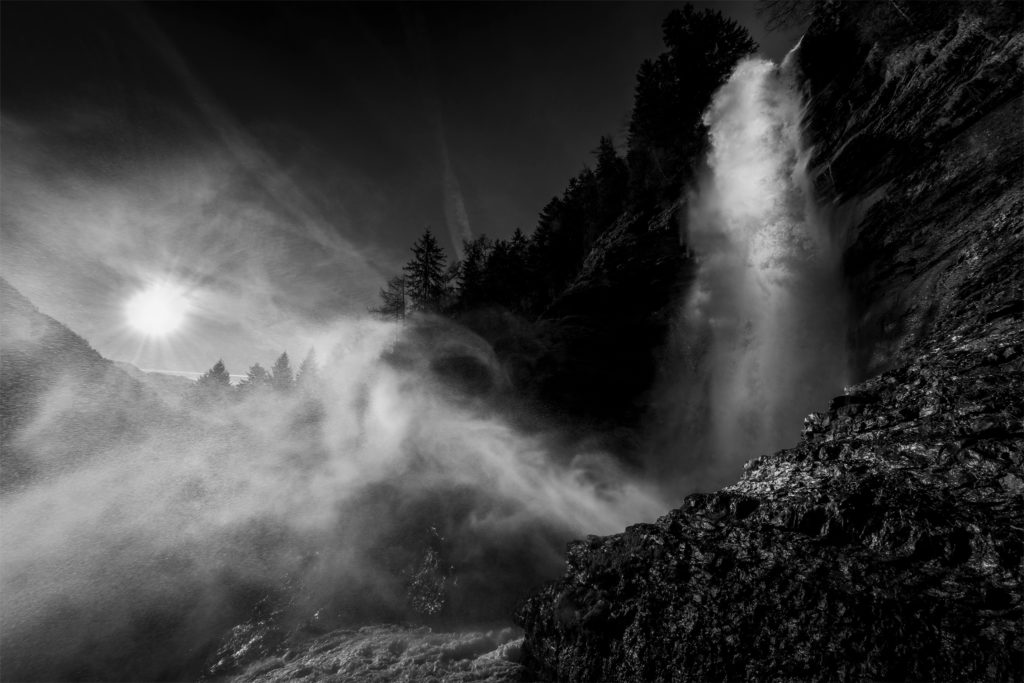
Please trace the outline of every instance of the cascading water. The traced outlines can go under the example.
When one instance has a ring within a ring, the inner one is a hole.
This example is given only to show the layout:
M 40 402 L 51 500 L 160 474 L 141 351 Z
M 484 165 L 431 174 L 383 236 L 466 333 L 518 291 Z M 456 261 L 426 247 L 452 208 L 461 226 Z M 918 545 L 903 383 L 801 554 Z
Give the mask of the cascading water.
M 672 388 L 663 394 L 662 420 L 669 431 L 661 448 L 674 463 L 662 463 L 665 470 L 679 472 L 679 451 L 685 449 L 683 472 L 694 486 L 718 485 L 736 476 L 740 462 L 796 443 L 803 415 L 820 408 L 842 387 L 845 370 L 845 313 L 840 285 L 837 250 L 813 202 L 806 170 L 810 152 L 801 133 L 802 104 L 795 75 L 794 52 L 779 66 L 760 58 L 742 61 L 716 95 L 704 119 L 710 130 L 709 174 L 689 203 L 686 238 L 699 263 L 696 277 L 677 323 Z

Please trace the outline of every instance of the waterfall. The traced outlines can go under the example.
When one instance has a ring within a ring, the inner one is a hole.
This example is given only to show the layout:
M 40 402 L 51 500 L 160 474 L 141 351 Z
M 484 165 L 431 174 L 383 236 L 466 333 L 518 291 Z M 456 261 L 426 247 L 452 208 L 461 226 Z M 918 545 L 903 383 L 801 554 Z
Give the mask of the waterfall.
M 687 242 L 698 263 L 695 279 L 677 319 L 673 346 L 674 360 L 660 412 L 665 437 L 660 447 L 663 471 L 686 474 L 694 486 L 719 485 L 735 478 L 743 461 L 797 443 L 803 415 L 824 407 L 830 397 L 841 391 L 845 372 L 845 308 L 840 284 L 838 251 L 813 200 L 806 169 L 810 153 L 801 131 L 802 104 L 791 54 L 780 66 L 759 58 L 742 61 L 715 95 L 704 120 L 710 131 L 709 171 L 688 203 Z

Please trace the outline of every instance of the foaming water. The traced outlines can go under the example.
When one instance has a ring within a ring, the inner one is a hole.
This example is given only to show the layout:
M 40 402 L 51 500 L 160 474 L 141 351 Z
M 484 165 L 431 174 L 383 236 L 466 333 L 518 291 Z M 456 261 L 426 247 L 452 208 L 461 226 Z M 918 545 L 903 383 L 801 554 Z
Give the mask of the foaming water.
M 688 206 L 688 243 L 699 263 L 696 278 L 678 319 L 675 340 L 676 368 L 662 397 L 667 434 L 661 445 L 673 462 L 661 466 L 677 470 L 681 456 L 692 482 L 700 486 L 721 484 L 735 477 L 742 461 L 791 445 L 798 439 L 802 416 L 819 408 L 842 387 L 845 373 L 845 308 L 840 284 L 838 251 L 812 198 L 806 170 L 810 152 L 801 133 L 802 103 L 790 55 L 781 67 L 762 59 L 744 60 L 716 94 L 704 120 L 710 131 L 709 173 Z

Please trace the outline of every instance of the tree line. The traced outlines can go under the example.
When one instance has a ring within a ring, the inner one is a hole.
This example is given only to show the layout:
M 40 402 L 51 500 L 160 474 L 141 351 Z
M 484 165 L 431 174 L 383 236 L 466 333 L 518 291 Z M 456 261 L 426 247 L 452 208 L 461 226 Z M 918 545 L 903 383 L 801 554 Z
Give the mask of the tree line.
M 484 235 L 462 243 L 463 257 L 451 263 L 429 227 L 411 247 L 412 257 L 400 273 L 390 279 L 380 293 L 381 304 L 369 310 L 385 318 L 400 319 L 418 311 L 451 314 L 485 305 L 498 305 L 528 316 L 540 315 L 575 278 L 593 246 L 623 213 L 648 214 L 677 199 L 694 178 L 707 150 L 707 128 L 702 119 L 714 92 L 726 79 L 737 62 L 758 48 L 744 27 L 712 10 L 697 10 L 688 5 L 671 12 L 662 24 L 665 53 L 643 62 L 638 70 L 625 156 L 618 154 L 611 136 L 602 136 L 594 152 L 597 162 L 570 179 L 566 188 L 542 207 L 535 230 L 528 237 L 518 228 L 509 239 L 491 239 Z
M 240 398 L 259 393 L 272 391 L 287 393 L 297 389 L 309 389 L 318 381 L 318 367 L 314 350 L 310 349 L 296 372 L 292 370 L 287 352 L 282 353 L 269 371 L 257 363 L 250 367 L 245 377 L 235 386 L 231 386 L 231 376 L 221 358 L 212 367 L 200 376 L 190 391 L 190 397 L 195 402 L 200 403 L 223 399 L 233 396 Z

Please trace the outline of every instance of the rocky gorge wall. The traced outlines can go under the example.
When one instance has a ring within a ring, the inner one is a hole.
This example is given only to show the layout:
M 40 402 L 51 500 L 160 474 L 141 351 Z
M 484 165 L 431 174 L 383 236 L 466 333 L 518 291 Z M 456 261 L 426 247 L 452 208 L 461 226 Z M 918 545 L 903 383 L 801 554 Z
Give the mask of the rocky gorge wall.
M 845 232 L 844 275 L 851 298 L 850 343 L 856 384 L 805 421 L 803 436 L 795 447 L 750 460 L 740 481 L 714 494 L 696 494 L 654 524 L 635 525 L 619 535 L 576 542 L 569 549 L 566 574 L 524 604 L 516 617 L 525 630 L 524 661 L 540 678 L 574 680 L 842 679 L 995 680 L 1024 679 L 1022 572 L 1024 517 L 1024 339 L 1021 287 L 1024 262 L 1024 137 L 1021 126 L 1022 52 L 1019 7 L 995 3 L 915 5 L 909 13 L 879 15 L 885 4 L 846 4 L 846 13 L 819 18 L 805 37 L 800 54 L 808 97 L 807 128 L 816 146 L 811 164 L 817 195 L 828 205 L 834 227 Z

